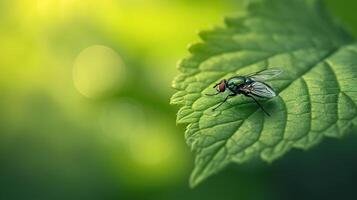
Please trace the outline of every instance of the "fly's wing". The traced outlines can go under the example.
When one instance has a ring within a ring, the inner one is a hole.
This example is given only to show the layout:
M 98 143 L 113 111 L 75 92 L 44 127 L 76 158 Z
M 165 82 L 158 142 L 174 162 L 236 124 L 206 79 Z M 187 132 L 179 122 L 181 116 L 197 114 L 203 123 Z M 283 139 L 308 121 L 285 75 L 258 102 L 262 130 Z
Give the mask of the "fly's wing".
M 267 98 L 271 98 L 276 96 L 276 94 L 272 88 L 268 85 L 262 82 L 255 82 L 251 83 L 249 88 L 250 90 L 249 92 L 254 95 L 260 97 Z
M 263 82 L 271 79 L 281 74 L 282 72 L 282 70 L 273 68 L 265 70 L 246 76 L 248 77 L 254 81 L 258 81 Z

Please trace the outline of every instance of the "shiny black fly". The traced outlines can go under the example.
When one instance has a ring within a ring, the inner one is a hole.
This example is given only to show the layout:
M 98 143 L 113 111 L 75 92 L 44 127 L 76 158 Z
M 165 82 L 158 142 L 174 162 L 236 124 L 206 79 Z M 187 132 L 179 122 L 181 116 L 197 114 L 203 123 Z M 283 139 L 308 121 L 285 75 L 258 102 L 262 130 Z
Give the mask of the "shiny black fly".
M 258 106 L 269 116 L 269 114 L 258 101 L 255 97 L 266 98 L 272 98 L 276 96 L 276 94 L 272 88 L 272 87 L 268 85 L 265 81 L 269 80 L 279 75 L 282 71 L 278 69 L 266 69 L 253 74 L 248 75 L 244 76 L 236 76 L 232 77 L 227 80 L 225 79 L 218 83 L 213 87 L 217 90 L 217 94 L 206 94 L 209 96 L 213 96 L 226 91 L 228 89 L 229 93 L 221 103 L 216 106 L 213 110 L 215 110 L 222 105 L 227 101 L 229 97 L 237 96 L 235 95 L 242 94 L 253 99 Z

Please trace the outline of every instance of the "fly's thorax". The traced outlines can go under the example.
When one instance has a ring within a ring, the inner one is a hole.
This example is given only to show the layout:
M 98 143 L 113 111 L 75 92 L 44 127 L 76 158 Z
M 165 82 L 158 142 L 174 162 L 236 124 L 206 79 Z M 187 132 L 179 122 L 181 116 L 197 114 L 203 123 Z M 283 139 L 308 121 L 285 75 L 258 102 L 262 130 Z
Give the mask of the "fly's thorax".
M 242 76 L 235 76 L 237 77 L 233 77 L 229 79 L 228 79 L 227 83 L 228 81 L 228 85 L 234 84 L 235 85 L 239 85 L 244 84 L 247 78 Z
M 233 92 L 238 92 L 240 87 L 245 84 L 246 84 L 247 79 L 245 78 L 247 77 L 239 76 L 235 76 L 237 77 L 233 77 L 229 79 L 228 78 L 227 84 L 229 89 Z

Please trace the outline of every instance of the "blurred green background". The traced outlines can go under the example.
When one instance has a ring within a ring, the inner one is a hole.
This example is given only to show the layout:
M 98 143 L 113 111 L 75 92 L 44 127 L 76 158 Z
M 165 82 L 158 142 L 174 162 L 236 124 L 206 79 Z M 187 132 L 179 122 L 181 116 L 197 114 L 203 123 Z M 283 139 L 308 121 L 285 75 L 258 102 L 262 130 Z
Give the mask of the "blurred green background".
M 326 139 L 322 144 L 307 153 L 295 150 L 271 165 L 258 161 L 239 166 L 231 166 L 222 173 L 211 178 L 194 190 L 188 188 L 188 177 L 193 164 L 193 158 L 184 142 L 184 126 L 177 126 L 175 122 L 176 107 L 169 105 L 169 98 L 174 92 L 170 87 L 172 78 L 177 74 L 176 62 L 187 55 L 186 48 L 188 44 L 198 40 L 196 32 L 222 23 L 223 16 L 242 9 L 243 3 L 238 0 L 198 0 L 194 1 L 184 0 L 34 0 L 0 0 L 0 199 L 32 199 L 36 200 L 79 199 L 221 199 L 319 199 L 333 199 L 354 196 L 357 174 L 357 136 L 352 135 L 341 140 Z M 350 0 L 325 0 L 329 10 L 356 35 L 357 31 L 357 20 L 355 14 L 357 2 Z

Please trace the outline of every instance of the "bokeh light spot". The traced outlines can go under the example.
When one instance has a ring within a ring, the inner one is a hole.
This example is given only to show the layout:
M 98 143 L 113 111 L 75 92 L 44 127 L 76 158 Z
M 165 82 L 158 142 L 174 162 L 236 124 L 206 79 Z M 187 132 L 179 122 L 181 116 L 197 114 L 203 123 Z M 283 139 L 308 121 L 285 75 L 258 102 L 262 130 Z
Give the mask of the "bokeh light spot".
M 73 78 L 74 84 L 79 93 L 80 93 L 86 97 L 95 99 L 104 97 L 112 94 L 120 90 L 123 84 L 125 77 L 125 67 L 123 62 L 120 56 L 112 49 L 108 47 L 99 45 L 94 45 L 83 50 L 77 57 L 74 63 L 73 74 Z

